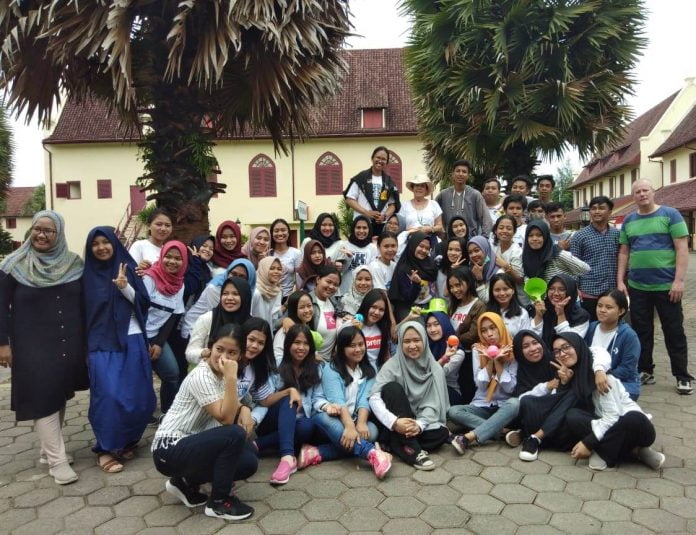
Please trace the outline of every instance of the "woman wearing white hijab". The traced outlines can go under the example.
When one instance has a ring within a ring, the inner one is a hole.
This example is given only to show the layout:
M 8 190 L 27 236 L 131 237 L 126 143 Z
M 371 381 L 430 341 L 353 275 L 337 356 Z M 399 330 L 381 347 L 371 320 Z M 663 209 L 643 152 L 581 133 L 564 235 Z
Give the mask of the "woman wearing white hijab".
M 426 333 L 422 324 L 416 321 L 407 321 L 399 327 L 397 354 L 385 363 L 379 371 L 369 399 L 372 411 L 385 428 L 380 436 L 380 442 L 388 445 L 392 452 L 419 470 L 432 470 L 436 467 L 427 454 L 449 440 L 449 432 L 445 424 L 449 401 L 444 371 L 434 358 L 428 346 Z

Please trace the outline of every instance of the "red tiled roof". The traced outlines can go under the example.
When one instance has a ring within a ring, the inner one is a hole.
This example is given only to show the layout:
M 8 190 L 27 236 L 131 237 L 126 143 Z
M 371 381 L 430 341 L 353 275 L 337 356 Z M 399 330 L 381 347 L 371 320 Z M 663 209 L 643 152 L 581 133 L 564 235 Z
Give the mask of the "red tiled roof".
M 631 194 L 616 198 L 611 200 L 614 202 L 614 208 L 611 216 L 612 218 L 617 215 L 617 211 L 621 209 L 628 204 L 630 204 L 633 202 L 633 198 Z M 581 222 L 581 206 L 566 213 L 566 224 L 572 224 Z
M 22 216 L 22 209 L 26 203 L 30 200 L 35 189 L 35 187 L 9 187 L 7 193 L 5 200 L 6 207 L 2 215 L 11 217 Z
M 650 157 L 658 157 L 670 151 L 683 146 L 696 139 L 696 104 L 678 125 L 666 140 L 658 148 Z
M 676 92 L 631 122 L 626 128 L 625 136 L 601 156 L 595 158 L 586 165 L 570 187 L 572 189 L 591 181 L 610 172 L 626 166 L 634 166 L 640 164 L 640 138 L 646 135 L 652 130 L 676 96 Z
M 386 135 L 416 135 L 418 130 L 417 119 L 412 106 L 412 97 L 406 78 L 403 63 L 403 48 L 348 50 L 343 52 L 349 69 L 344 79 L 342 91 L 326 104 L 316 111 L 311 137 Z M 124 130 L 119 128 L 119 120 L 116 114 L 109 115 L 107 103 L 92 100 L 80 105 L 68 101 L 61 113 L 54 131 L 44 142 L 49 143 L 81 143 L 119 141 L 125 139 L 134 139 Z M 377 108 L 386 107 L 385 128 L 365 130 L 361 128 L 361 108 Z M 255 137 L 265 138 L 268 134 L 258 133 L 254 135 L 239 136 L 241 139 Z
M 655 191 L 655 204 L 669 206 L 683 212 L 693 211 L 696 210 L 696 178 L 664 186 Z M 635 203 L 631 202 L 611 215 L 613 217 L 626 215 L 636 210 Z

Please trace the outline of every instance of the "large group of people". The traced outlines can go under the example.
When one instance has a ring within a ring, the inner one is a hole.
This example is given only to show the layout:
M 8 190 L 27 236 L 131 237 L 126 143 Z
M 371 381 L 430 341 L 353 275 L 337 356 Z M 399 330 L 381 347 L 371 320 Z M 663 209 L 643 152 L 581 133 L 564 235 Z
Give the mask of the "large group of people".
M 665 457 L 651 448 L 656 434 L 650 418 L 637 403 L 642 385 L 653 384 L 653 309 L 659 312 L 678 393 L 691 394 L 681 307 L 686 266 L 686 225 L 677 211 L 654 203 L 654 192 L 646 181 L 632 185 L 637 208 L 618 231 L 608 224 L 613 202 L 603 195 L 590 200 L 591 225 L 573 234 L 564 228 L 563 208 L 550 200 L 554 180 L 546 175 L 536 180 L 538 199 L 530 198 L 532 183 L 526 176 L 513 179 L 510 194 L 501 200 L 499 181 L 487 180 L 482 194 L 467 184 L 471 166 L 465 161 L 455 162 L 451 186 L 432 199 L 433 183 L 424 175 L 406 182 L 414 198 L 403 201 L 386 171 L 390 151 L 380 146 L 372 154 L 371 167 L 352 178 L 343 195 L 356 214 L 345 240 L 334 215 L 322 212 L 298 249 L 290 245 L 290 225 L 283 218 L 252 230 L 245 244 L 238 224 L 230 220 L 187 244 L 173 239 L 173 219 L 160 208 L 149 213 L 147 237 L 126 250 L 110 227 L 96 227 L 88 233 L 83 258 L 67 249 L 62 216 L 50 210 L 35 214 L 28 240 L 0 264 L 0 364 L 12 367 L 12 406 L 18 420 L 34 420 L 41 445 L 40 455 L 58 485 L 77 481 L 61 432 L 66 403 L 78 390 L 90 388 L 89 413 L 97 465 L 106 473 L 119 473 L 134 455 L 147 425 L 157 426 L 151 449 L 156 469 L 167 477 L 166 489 L 188 507 L 204 505 L 206 515 L 232 520 L 246 519 L 254 513 L 234 492 L 235 482 L 255 473 L 260 455 L 276 455 L 279 461 L 269 483 L 283 486 L 297 470 L 350 455 L 365 460 L 380 480 L 388 474 L 395 457 L 419 470 L 433 470 L 431 452 L 447 444 L 460 454 L 498 438 L 517 448 L 522 461 L 535 461 L 541 448 L 561 449 L 598 471 L 633 457 L 658 470 Z M 545 282 L 543 295 L 527 295 L 524 284 L 534 277 Z M 158 418 L 152 371 L 160 378 Z M 209 496 L 200 489 L 203 483 L 212 484 Z

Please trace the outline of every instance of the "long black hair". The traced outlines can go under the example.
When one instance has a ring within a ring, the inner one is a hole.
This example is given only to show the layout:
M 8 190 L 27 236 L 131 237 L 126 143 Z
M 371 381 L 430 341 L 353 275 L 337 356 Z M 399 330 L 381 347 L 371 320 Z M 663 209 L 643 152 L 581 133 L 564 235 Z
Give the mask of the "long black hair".
M 365 345 L 365 353 L 358 365 L 362 373 L 363 378 L 370 379 L 376 376 L 376 371 L 369 362 L 367 355 L 366 341 L 364 335 L 361 330 L 354 326 L 348 326 L 339 331 L 336 341 L 332 359 L 330 366 L 340 375 L 347 387 L 353 380 L 348 368 L 345 355 L 345 350 L 352 342 L 356 335 L 361 336 Z
M 246 337 L 244 334 L 240 325 L 235 323 L 228 323 L 223 325 L 216 330 L 214 335 L 209 337 L 208 344 L 208 348 L 212 349 L 213 345 L 219 340 L 223 338 L 230 338 L 236 341 L 240 348 L 240 356 L 243 356 L 246 349 Z
M 309 293 L 303 290 L 297 290 L 289 295 L 287 301 L 286 305 L 287 309 L 287 316 L 295 323 L 303 323 L 298 316 L 298 308 L 300 299 L 304 296 L 308 297 L 311 303 L 311 297 Z
M 381 320 L 375 324 L 379 329 L 381 336 L 380 348 L 377 361 L 379 368 L 387 361 L 390 356 L 390 349 L 389 345 L 390 339 L 390 326 L 389 301 L 385 290 L 375 288 L 369 291 L 365 296 L 360 306 L 357 311 L 357 314 L 362 314 L 363 318 L 367 319 L 371 307 L 380 300 L 384 302 L 385 311 Z
M 278 369 L 279 374 L 285 387 L 295 387 L 301 392 L 306 392 L 321 381 L 319 369 L 319 364 L 315 357 L 316 350 L 313 337 L 309 327 L 303 324 L 299 323 L 292 326 L 286 334 L 284 345 L 283 357 Z M 290 351 L 292 345 L 295 340 L 300 334 L 304 334 L 309 344 L 309 351 L 302 363 L 299 376 L 296 379 L 293 369 Z
M 256 317 L 251 317 L 243 323 L 242 330 L 246 346 L 246 339 L 252 331 L 258 331 L 265 335 L 265 340 L 264 345 L 260 353 L 255 358 L 250 360 L 242 359 L 243 365 L 239 367 L 239 377 L 243 377 L 243 372 L 246 365 L 250 365 L 254 372 L 254 380 L 253 387 L 257 389 L 261 388 L 267 382 L 271 372 L 275 372 L 275 359 L 273 351 L 273 336 L 269 325 L 267 321 Z
M 447 290 L 451 297 L 448 309 L 448 315 L 452 316 L 460 305 L 460 304 L 454 297 L 451 292 L 449 280 L 452 276 L 456 278 L 467 285 L 467 293 L 472 297 L 477 297 L 476 288 L 476 281 L 472 272 L 468 267 L 457 267 L 451 271 L 447 278 Z
M 461 253 L 464 265 L 468 264 L 469 260 L 468 261 L 467 239 L 463 237 L 459 238 L 453 236 L 442 242 L 444 246 L 442 253 L 442 257 L 439 268 L 442 273 L 448 275 L 453 266 L 447 255 L 450 242 L 455 242 L 459 243 L 461 249 Z
M 487 311 L 493 312 L 509 319 L 521 315 L 523 309 L 518 297 L 515 282 L 509 274 L 505 273 L 497 273 L 489 280 L 489 298 L 487 306 Z M 499 281 L 503 281 L 507 287 L 513 290 L 513 292 L 507 311 L 503 314 L 499 304 L 494 297 L 494 284 Z
M 285 225 L 288 230 L 288 244 L 289 246 L 290 234 L 290 226 L 286 220 L 282 218 L 276 218 L 271 224 L 269 229 L 270 239 L 270 249 L 274 250 L 276 246 L 273 237 L 273 231 L 275 226 L 279 224 Z

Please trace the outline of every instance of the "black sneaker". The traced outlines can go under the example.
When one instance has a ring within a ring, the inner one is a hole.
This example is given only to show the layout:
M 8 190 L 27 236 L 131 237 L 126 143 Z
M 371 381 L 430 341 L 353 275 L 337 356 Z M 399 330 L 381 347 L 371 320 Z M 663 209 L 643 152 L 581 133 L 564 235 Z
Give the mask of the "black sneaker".
M 641 372 L 639 377 L 641 385 L 654 385 L 656 382 L 653 374 L 648 372 Z
M 540 440 L 535 436 L 531 435 L 524 439 L 522 443 L 522 448 L 519 454 L 519 458 L 524 461 L 534 461 L 538 458 L 538 454 L 540 445 Z
M 682 395 L 691 395 L 693 392 L 692 384 L 690 380 L 678 380 L 676 388 L 677 392 Z
M 210 517 L 219 518 L 227 520 L 243 520 L 252 516 L 254 512 L 253 508 L 242 502 L 234 495 L 224 500 L 209 500 L 205 508 L 205 514 Z
M 208 496 L 200 491 L 198 487 L 188 485 L 183 478 L 173 477 L 166 482 L 165 487 L 168 492 L 179 499 L 185 505 L 190 508 L 203 505 L 208 501 Z
M 435 465 L 434 463 L 425 450 L 421 450 L 416 457 L 413 467 L 419 470 L 430 471 L 435 469 Z

